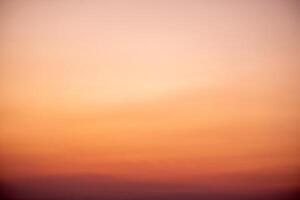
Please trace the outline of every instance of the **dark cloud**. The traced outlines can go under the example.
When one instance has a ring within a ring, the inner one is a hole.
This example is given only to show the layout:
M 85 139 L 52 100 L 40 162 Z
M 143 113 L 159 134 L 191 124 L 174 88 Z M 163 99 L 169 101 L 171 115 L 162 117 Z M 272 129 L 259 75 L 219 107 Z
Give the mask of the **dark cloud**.
M 294 189 L 283 191 L 253 192 L 244 193 L 239 191 L 230 193 L 226 192 L 216 192 L 208 191 L 202 188 L 193 188 L 189 190 L 183 184 L 177 183 L 165 183 L 127 180 L 120 178 L 98 175 L 78 175 L 76 176 L 53 176 L 29 178 L 2 182 L 1 186 L 1 199 L 6 200 L 100 200 L 183 200 L 252 200 L 296 200 L 299 194 L 299 190 Z

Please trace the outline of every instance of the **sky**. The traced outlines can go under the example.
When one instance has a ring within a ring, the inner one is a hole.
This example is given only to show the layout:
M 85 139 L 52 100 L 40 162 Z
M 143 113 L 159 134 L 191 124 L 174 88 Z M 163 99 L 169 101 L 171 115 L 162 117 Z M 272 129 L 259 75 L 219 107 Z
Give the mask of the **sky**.
M 98 0 L 64 0 L 58 1 L 42 0 L 5 0 L 0 2 L 0 112 L 0 188 L 12 199 L 48 199 L 135 199 L 238 199 L 243 195 L 243 199 L 272 199 L 280 193 L 285 199 L 295 191 L 299 191 L 300 88 L 299 81 L 300 50 L 299 3 L 292 0 L 254 1 L 156 0 Z

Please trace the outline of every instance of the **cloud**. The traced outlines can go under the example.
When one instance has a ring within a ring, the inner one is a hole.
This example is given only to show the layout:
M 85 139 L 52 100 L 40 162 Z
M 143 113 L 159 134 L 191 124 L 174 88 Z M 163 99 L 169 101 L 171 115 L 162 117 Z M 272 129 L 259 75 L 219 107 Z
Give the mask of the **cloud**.
M 249 200 L 263 200 L 296 199 L 299 190 L 292 189 L 288 190 L 272 191 L 253 193 L 239 192 L 241 191 L 231 192 L 215 192 L 199 187 L 189 188 L 189 186 L 176 182 L 135 181 L 122 178 L 104 175 L 58 175 L 56 176 L 49 176 L 19 179 L 20 180 L 10 181 L 1 184 L 1 194 L 4 200 L 100 200 L 155 200 L 197 200 L 201 199 L 208 200 L 236 200 L 240 199 Z

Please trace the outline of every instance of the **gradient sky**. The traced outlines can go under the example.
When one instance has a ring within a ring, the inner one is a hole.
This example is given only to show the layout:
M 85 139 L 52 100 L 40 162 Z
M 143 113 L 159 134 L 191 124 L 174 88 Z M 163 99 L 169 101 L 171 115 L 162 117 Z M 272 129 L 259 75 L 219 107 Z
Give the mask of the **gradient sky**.
M 189 191 L 195 192 L 200 188 L 211 191 L 259 191 L 299 188 L 299 130 L 300 89 L 299 80 L 300 51 L 299 4 L 295 1 L 257 1 L 170 1 L 166 0 L 158 1 L 93 1 L 8 0 L 1 2 L 0 29 L 0 77 L 1 103 L 0 140 L 1 178 L 7 180 L 51 176 L 62 177 L 76 175 L 90 177 L 94 175 L 121 177 L 127 180 L 148 181 L 158 184 L 167 182 L 188 184 Z

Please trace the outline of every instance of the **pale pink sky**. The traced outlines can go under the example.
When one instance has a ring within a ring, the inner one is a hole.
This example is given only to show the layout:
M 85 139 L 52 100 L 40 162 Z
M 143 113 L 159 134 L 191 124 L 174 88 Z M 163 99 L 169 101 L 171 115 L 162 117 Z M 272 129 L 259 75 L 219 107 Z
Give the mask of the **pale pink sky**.
M 1 3 L 1 45 L 0 49 L 1 73 L 0 89 L 2 98 L 0 109 L 4 114 L 1 120 L 1 156 L 4 163 L 2 167 L 7 176 L 18 175 L 77 172 L 103 173 L 162 179 L 172 176 L 176 178 L 192 178 L 200 174 L 207 175 L 242 171 L 260 173 L 272 171 L 286 175 L 296 172 L 299 166 L 298 152 L 299 128 L 299 44 L 300 36 L 298 6 L 296 1 L 95 1 L 33 1 L 12 0 Z M 165 174 L 165 166 L 169 167 L 170 174 Z M 295 184 L 293 180 L 285 184 Z

